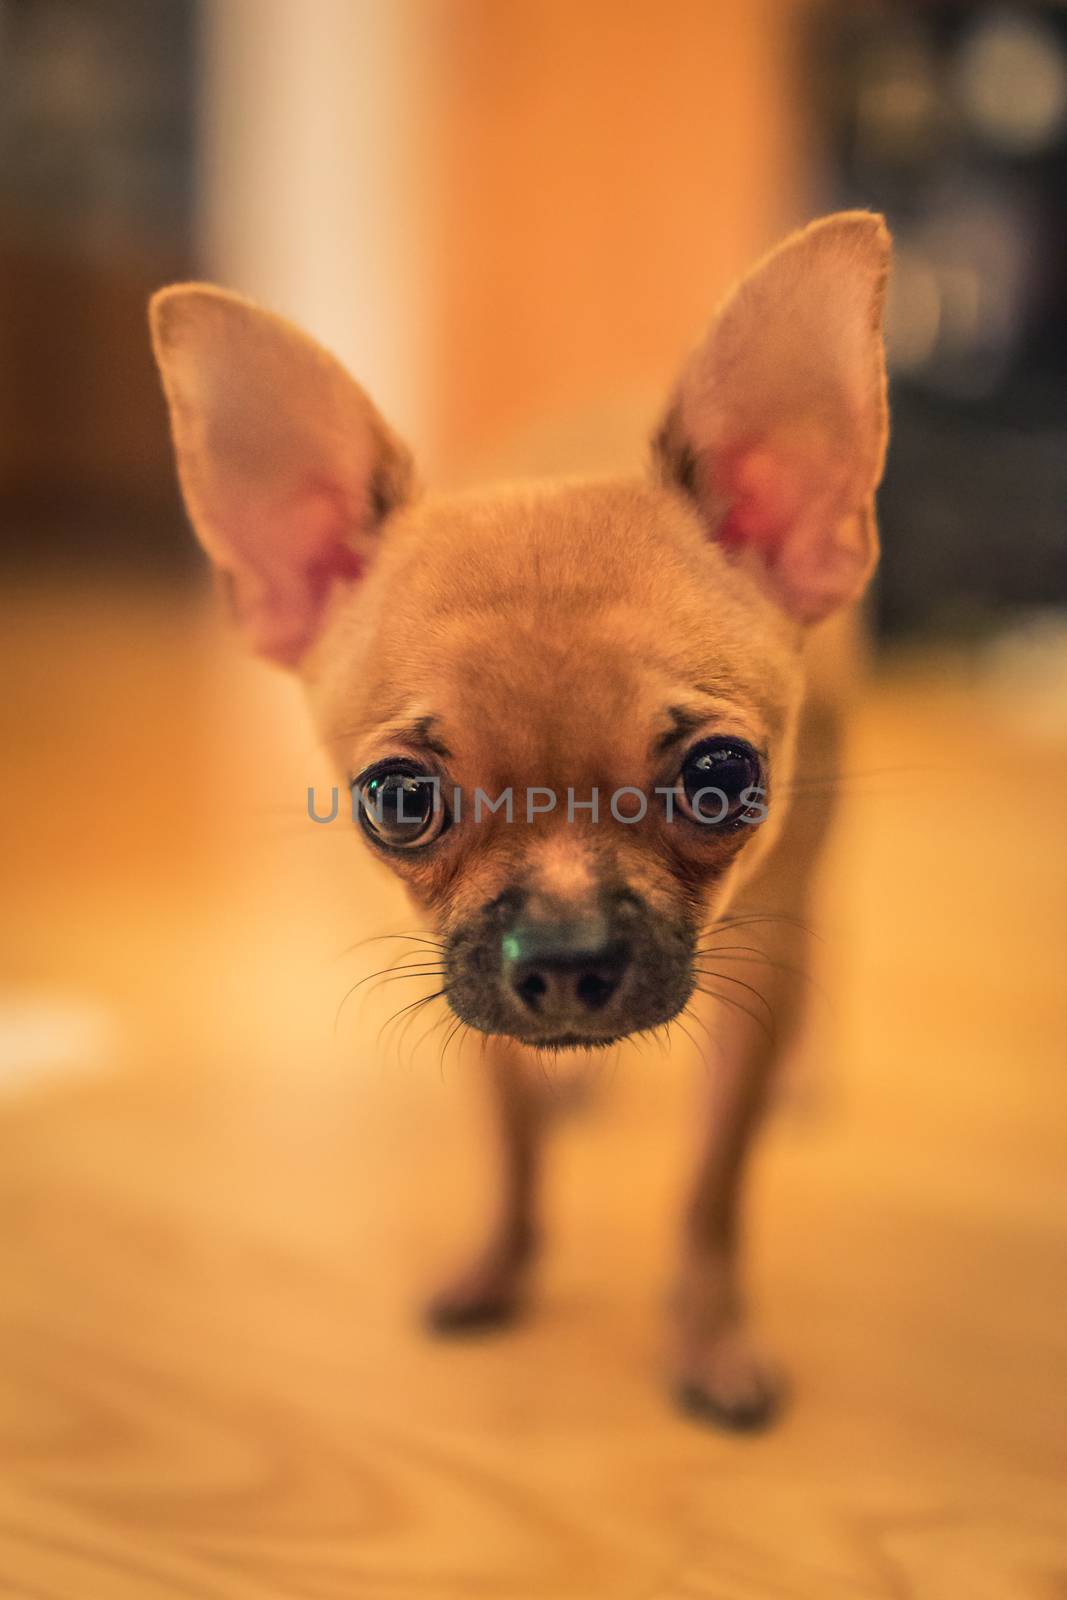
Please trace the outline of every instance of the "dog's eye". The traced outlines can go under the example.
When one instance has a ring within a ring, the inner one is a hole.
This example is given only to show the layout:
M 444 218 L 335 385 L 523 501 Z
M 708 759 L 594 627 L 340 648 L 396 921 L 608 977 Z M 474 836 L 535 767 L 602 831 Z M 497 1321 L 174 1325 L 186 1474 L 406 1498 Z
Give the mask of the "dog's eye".
M 726 828 L 742 823 L 755 823 L 762 820 L 765 814 L 761 760 L 755 749 L 743 740 L 727 737 L 714 737 L 702 741 L 688 752 L 679 775 L 675 792 L 679 809 L 691 820 L 708 827 Z
M 427 845 L 441 835 L 449 820 L 441 798 L 439 780 L 408 763 L 394 762 L 371 769 L 356 780 L 353 786 L 357 797 L 359 819 L 365 831 L 380 842 L 394 848 L 408 848 Z

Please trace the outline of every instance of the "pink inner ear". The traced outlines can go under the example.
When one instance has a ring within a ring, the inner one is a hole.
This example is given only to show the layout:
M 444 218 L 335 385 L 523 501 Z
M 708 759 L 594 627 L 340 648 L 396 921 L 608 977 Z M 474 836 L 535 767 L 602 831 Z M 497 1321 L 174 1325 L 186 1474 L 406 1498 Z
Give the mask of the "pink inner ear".
M 360 555 L 347 541 L 355 531 L 352 514 L 343 494 L 330 485 L 307 485 L 286 503 L 258 508 L 250 515 L 247 510 L 231 512 L 230 526 L 238 530 L 233 544 L 234 602 L 239 621 L 249 630 L 255 649 L 285 665 L 295 666 L 315 635 L 330 592 L 337 581 L 352 582 L 362 576 L 364 565 Z
M 768 559 L 780 548 L 801 515 L 805 491 L 801 472 L 780 455 L 764 447 L 754 446 L 732 453 L 722 462 L 716 475 L 716 489 L 729 506 L 718 534 L 721 542 L 729 548 L 758 547 Z
M 825 434 L 795 429 L 769 444 L 750 445 L 723 456 L 714 479 L 714 494 L 727 505 L 718 536 L 724 547 L 739 554 L 750 549 L 758 556 L 780 601 L 803 622 L 814 622 L 859 593 L 877 551 L 870 535 L 870 519 L 864 519 L 854 503 L 847 468 L 848 452 L 838 461 Z

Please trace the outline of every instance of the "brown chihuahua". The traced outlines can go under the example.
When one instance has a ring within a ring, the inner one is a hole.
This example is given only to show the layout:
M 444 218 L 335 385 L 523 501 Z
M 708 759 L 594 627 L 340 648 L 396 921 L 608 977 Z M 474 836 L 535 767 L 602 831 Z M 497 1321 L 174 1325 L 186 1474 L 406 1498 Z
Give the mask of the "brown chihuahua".
M 703 1154 L 684 1225 L 674 1380 L 688 1410 L 731 1427 L 758 1427 L 773 1413 L 777 1387 L 746 1332 L 737 1275 L 738 1209 L 744 1158 L 779 1055 L 795 1030 L 811 870 L 828 820 L 825 800 L 789 803 L 804 775 L 822 777 L 837 748 L 845 676 L 829 618 L 860 598 L 878 558 L 874 506 L 888 432 L 881 323 L 890 244 L 882 219 L 864 212 L 829 216 L 788 239 L 733 290 L 683 371 L 652 443 L 651 472 L 620 481 L 554 482 L 437 498 L 418 489 L 409 454 L 342 366 L 294 326 L 209 285 L 175 285 L 154 297 L 150 317 L 187 508 L 200 540 L 227 581 L 236 617 L 254 650 L 300 672 L 318 730 L 350 785 L 358 830 L 404 883 L 440 947 L 443 995 L 458 1018 L 483 1034 L 508 1160 L 498 1216 L 475 1266 L 431 1305 L 434 1326 L 453 1330 L 507 1317 L 516 1307 L 535 1245 L 534 1196 L 543 1119 L 535 1052 L 600 1046 L 672 1022 L 701 991 L 724 1003 Z

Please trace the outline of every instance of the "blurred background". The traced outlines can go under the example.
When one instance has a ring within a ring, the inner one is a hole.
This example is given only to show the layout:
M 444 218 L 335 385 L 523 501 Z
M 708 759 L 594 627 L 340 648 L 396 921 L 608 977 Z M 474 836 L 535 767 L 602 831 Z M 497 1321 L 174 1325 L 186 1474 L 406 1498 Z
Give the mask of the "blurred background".
M 1060 5 L 683 0 L 0 0 L 0 570 L 5 911 L 0 937 L 0 1243 L 8 1288 L 0 1414 L 15 1532 L 0 1536 L 13 1594 L 418 1594 L 1046 1596 L 1067 1564 L 1059 1506 L 1064 1387 L 1063 970 L 1067 850 L 1067 14 Z M 819 915 L 822 1049 L 795 1075 L 755 1193 L 755 1275 L 771 1336 L 797 1372 L 799 1415 L 746 1465 L 671 1419 L 657 1389 L 657 1320 L 698 1066 L 623 1054 L 591 1117 L 560 1133 L 545 1323 L 509 1346 L 441 1356 L 409 1327 L 409 1307 L 483 1214 L 475 1060 L 390 1032 L 390 988 L 349 1005 L 350 989 L 382 963 L 360 940 L 411 928 L 411 914 L 345 835 L 305 823 L 305 787 L 325 780 L 289 681 L 243 659 L 225 627 L 180 507 L 145 323 L 145 298 L 163 282 L 200 275 L 251 295 L 304 325 L 345 359 L 438 482 L 635 465 L 676 366 L 733 278 L 795 224 L 851 205 L 885 211 L 897 244 L 888 326 L 894 432 L 880 506 L 884 559 L 871 606 L 872 671 L 839 787 L 842 814 Z M 134 1551 L 141 1579 L 113 1576 Z

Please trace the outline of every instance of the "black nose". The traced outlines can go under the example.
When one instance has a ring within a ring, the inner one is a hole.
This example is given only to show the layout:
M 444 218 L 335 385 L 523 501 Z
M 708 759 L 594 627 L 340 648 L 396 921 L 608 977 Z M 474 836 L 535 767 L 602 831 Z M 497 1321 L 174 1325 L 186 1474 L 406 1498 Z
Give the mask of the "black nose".
M 556 1026 L 581 1019 L 604 1008 L 615 993 L 631 960 L 627 942 L 611 936 L 599 918 L 584 922 L 519 924 L 505 936 L 502 945 L 504 977 L 523 1009 Z

